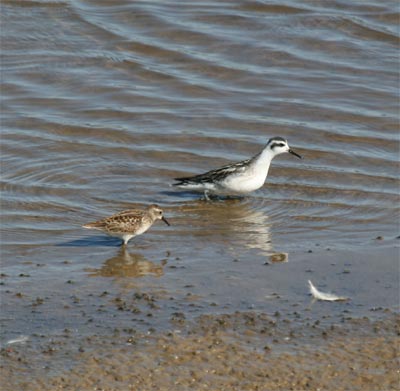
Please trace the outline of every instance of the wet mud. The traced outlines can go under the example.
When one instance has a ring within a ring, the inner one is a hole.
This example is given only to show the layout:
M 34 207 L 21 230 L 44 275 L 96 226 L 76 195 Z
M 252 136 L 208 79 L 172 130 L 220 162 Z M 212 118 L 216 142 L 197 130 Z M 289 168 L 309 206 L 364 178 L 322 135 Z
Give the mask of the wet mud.
M 177 313 L 171 319 L 171 330 L 162 332 L 138 332 L 134 329 L 116 329 L 108 335 L 74 336 L 67 330 L 49 340 L 43 335 L 23 344 L 15 343 L 1 349 L 1 369 L 3 380 L 2 389 L 6 391 L 19 390 L 183 390 L 307 390 L 345 391 L 350 390 L 397 390 L 399 378 L 399 351 L 400 317 L 386 310 L 383 320 L 371 321 L 366 317 L 361 319 L 345 318 L 338 324 L 324 325 L 318 321 L 303 320 L 294 322 L 281 317 L 279 313 L 272 315 L 254 312 L 239 312 L 228 314 L 199 316 L 195 321 L 186 321 L 184 313 Z

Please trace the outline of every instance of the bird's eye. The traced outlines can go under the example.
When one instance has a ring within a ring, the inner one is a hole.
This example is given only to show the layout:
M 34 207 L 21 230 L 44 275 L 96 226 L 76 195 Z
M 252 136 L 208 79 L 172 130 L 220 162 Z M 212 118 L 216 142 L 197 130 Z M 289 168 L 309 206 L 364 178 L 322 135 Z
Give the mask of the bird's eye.
M 274 149 L 276 147 L 283 147 L 286 145 L 283 143 L 275 143 L 271 145 L 271 149 Z

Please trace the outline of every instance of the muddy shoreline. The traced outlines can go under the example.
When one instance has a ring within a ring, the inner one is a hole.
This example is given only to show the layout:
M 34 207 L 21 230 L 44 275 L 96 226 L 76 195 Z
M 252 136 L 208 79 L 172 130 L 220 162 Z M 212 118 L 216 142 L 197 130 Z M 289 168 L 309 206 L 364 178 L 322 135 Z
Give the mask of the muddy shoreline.
M 39 280 L 47 265 L 36 266 L 39 274 L 2 274 L 2 336 L 0 348 L 0 368 L 3 390 L 188 390 L 344 390 L 398 390 L 400 317 L 397 311 L 398 285 L 398 248 L 391 241 L 388 247 L 363 252 L 315 250 L 311 253 L 294 253 L 290 262 L 270 264 L 232 258 L 225 263 L 217 264 L 201 278 L 196 268 L 202 266 L 200 262 L 190 263 L 188 259 L 172 256 L 156 265 L 141 257 L 125 258 L 118 255 L 102 264 L 96 259 L 97 268 L 87 268 L 69 262 L 55 280 Z M 311 278 L 319 289 L 349 296 L 351 300 L 344 302 L 313 302 L 305 284 Z M 238 278 L 244 268 L 260 278 Z M 217 270 L 223 270 L 216 277 L 215 283 L 211 283 Z
M 399 383 L 399 350 L 400 316 L 388 310 L 382 310 L 381 320 L 372 321 L 366 317 L 359 319 L 349 317 L 336 324 L 324 325 L 318 320 L 305 320 L 294 322 L 277 314 L 269 315 L 253 311 L 216 315 L 203 315 L 192 321 L 187 322 L 182 314 L 175 314 L 175 319 L 171 319 L 172 329 L 162 332 L 138 332 L 134 329 L 115 329 L 111 334 L 81 337 L 74 335 L 68 330 L 57 336 L 36 336 L 24 343 L 15 343 L 1 348 L 2 389 L 6 391 L 17 390 L 184 390 L 188 389 L 227 390 L 350 390 L 396 390 Z

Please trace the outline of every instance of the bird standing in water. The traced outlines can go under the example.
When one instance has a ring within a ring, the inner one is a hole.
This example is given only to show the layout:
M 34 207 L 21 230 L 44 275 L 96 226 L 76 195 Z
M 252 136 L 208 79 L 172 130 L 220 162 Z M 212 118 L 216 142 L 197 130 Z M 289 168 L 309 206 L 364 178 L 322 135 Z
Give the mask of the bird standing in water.
M 172 185 L 178 188 L 191 191 L 204 192 L 205 199 L 209 199 L 209 195 L 242 195 L 256 190 L 263 186 L 267 177 L 269 168 L 272 160 L 275 156 L 285 153 L 289 153 L 301 159 L 302 157 L 291 149 L 285 139 L 281 137 L 274 137 L 269 139 L 263 150 L 252 158 L 236 163 L 229 164 L 217 169 L 196 176 L 175 178 L 177 182 Z
M 157 220 L 163 220 L 168 225 L 170 225 L 163 215 L 163 211 L 158 205 L 152 204 L 144 210 L 134 209 L 123 211 L 101 220 L 83 225 L 83 228 L 99 230 L 108 234 L 108 235 L 121 238 L 123 242 L 122 244 L 126 245 L 130 239 L 147 231 L 153 224 Z

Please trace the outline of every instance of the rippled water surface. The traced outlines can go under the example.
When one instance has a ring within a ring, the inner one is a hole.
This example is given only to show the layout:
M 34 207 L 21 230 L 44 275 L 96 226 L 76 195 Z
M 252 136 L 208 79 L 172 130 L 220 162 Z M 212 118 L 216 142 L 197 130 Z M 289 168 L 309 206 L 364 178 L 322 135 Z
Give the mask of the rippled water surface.
M 327 265 L 340 264 L 341 271 L 351 268 L 346 257 L 327 256 L 327 249 L 371 254 L 377 248 L 397 248 L 399 199 L 399 120 L 398 5 L 396 1 L 174 1 L 7 1 L 2 1 L 2 145 L 1 170 L 2 202 L 2 257 L 5 330 L 15 327 L 18 309 L 28 307 L 17 293 L 50 298 L 49 311 L 61 308 L 79 289 L 96 292 L 106 290 L 158 289 L 168 295 L 186 296 L 185 287 L 191 286 L 204 306 L 214 303 L 231 310 L 248 306 L 262 307 L 266 297 L 278 288 L 272 280 L 284 275 L 294 278 L 290 263 L 306 271 L 308 258 L 317 252 L 326 266 L 320 276 L 332 289 L 350 289 L 352 273 L 339 275 Z M 257 154 L 271 136 L 284 136 L 304 160 L 288 155 L 275 158 L 265 186 L 247 198 L 206 203 L 195 194 L 178 192 L 171 188 L 172 178 L 198 173 Z M 147 234 L 132 240 L 126 253 L 119 251 L 117 240 L 79 228 L 87 222 L 130 207 L 138 207 L 155 202 L 163 207 L 172 227 L 156 224 Z M 289 295 L 306 294 L 306 274 L 293 286 L 293 279 L 279 285 Z M 389 250 L 389 266 L 377 255 L 375 267 L 387 276 L 395 269 L 397 251 Z M 289 253 L 289 264 L 263 265 L 274 251 Z M 60 328 L 58 311 L 46 316 L 46 322 Z M 395 280 L 381 283 L 391 287 L 391 298 L 397 290 Z M 32 324 L 41 322 L 33 315 Z

